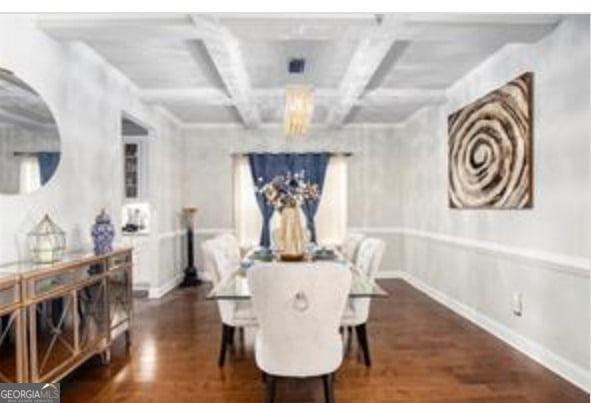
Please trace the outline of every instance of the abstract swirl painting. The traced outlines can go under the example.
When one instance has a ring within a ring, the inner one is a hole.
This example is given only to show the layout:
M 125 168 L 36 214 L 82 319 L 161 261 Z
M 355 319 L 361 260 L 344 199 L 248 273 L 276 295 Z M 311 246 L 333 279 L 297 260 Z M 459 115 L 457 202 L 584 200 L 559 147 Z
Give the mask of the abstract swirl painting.
M 452 114 L 448 118 L 449 144 L 449 200 L 451 208 L 475 208 L 514 209 L 531 208 L 533 204 L 532 185 L 532 164 L 533 152 L 532 147 L 533 73 L 528 72 Z

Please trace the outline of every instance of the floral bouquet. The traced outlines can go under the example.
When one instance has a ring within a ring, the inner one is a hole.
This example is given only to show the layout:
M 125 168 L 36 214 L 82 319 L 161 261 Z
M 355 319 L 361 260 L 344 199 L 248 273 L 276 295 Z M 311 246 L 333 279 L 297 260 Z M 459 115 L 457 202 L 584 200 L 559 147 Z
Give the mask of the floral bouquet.
M 293 174 L 290 172 L 284 175 L 279 175 L 273 178 L 270 182 L 263 184 L 263 179 L 259 177 L 258 182 L 257 191 L 263 195 L 268 203 L 280 211 L 286 206 L 293 207 L 303 204 L 307 200 L 315 200 L 319 198 L 320 194 L 318 185 L 306 181 L 303 169 L 301 172 Z

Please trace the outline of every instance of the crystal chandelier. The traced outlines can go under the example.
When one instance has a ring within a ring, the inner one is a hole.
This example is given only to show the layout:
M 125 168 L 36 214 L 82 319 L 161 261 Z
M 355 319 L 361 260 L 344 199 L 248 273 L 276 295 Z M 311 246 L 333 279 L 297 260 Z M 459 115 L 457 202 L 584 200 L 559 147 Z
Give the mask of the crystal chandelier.
M 288 135 L 293 135 L 293 136 L 306 134 L 310 126 L 313 110 L 313 91 L 311 87 L 307 86 L 287 86 L 286 91 L 285 118 L 285 130 Z

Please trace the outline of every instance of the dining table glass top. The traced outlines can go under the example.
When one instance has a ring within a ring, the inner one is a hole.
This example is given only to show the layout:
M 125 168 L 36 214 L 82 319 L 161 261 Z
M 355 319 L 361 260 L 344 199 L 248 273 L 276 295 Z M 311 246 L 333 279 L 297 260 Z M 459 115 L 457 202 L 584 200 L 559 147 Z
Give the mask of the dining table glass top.
M 245 257 L 241 263 L 241 266 L 231 273 L 211 290 L 206 299 L 235 300 L 242 300 L 251 298 L 247 280 L 247 271 L 261 262 L 267 262 L 280 261 L 279 256 L 276 254 L 258 250 L 251 250 Z M 343 265 L 343 269 L 352 271 L 352 280 L 349 298 L 366 298 L 387 297 L 388 293 L 380 287 L 375 280 L 371 279 L 357 269 L 337 251 L 333 251 L 322 249 L 321 250 L 308 254 L 302 262 L 288 262 L 295 265 L 317 261 L 332 261 Z

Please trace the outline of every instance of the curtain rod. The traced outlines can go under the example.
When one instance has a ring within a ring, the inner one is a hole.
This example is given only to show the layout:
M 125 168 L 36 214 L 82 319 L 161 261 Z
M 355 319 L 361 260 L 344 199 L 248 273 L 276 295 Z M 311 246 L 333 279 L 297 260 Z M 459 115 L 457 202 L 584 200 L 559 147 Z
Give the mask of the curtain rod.
M 12 154 L 15 156 L 35 156 L 41 153 L 42 152 L 34 152 L 20 151 L 16 151 Z
M 285 151 L 277 152 L 258 152 L 255 151 L 251 152 L 234 152 L 230 153 L 230 155 L 235 156 L 245 156 L 252 153 L 257 154 L 262 154 L 266 153 L 271 154 L 295 154 L 318 153 L 323 153 L 321 152 L 312 152 L 314 151 L 306 152 L 289 152 Z M 340 156 L 349 157 L 353 156 L 353 152 L 329 152 L 327 153 L 331 156 Z

